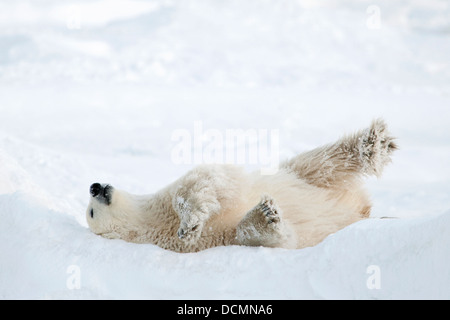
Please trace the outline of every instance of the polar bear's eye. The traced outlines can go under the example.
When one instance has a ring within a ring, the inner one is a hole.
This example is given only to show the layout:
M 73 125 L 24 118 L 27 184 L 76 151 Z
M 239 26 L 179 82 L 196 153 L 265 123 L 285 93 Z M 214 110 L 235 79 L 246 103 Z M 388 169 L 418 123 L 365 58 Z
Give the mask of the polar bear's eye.
M 94 211 L 95 210 L 91 209 L 90 214 L 91 218 L 95 217 L 94 216 Z

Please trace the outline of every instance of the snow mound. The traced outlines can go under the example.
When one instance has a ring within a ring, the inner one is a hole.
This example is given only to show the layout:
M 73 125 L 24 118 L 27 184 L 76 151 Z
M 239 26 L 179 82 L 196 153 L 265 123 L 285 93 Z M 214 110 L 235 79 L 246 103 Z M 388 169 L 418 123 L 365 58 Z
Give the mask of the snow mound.
M 43 192 L 36 192 L 26 172 L 13 159 L 2 152 L 2 176 L 11 178 L 2 182 L 0 200 L 0 250 L 2 258 L 0 265 L 0 296 L 4 299 L 28 298 L 35 299 L 208 299 L 392 299 L 450 298 L 450 275 L 447 269 L 450 262 L 448 251 L 450 244 L 450 213 L 411 219 L 370 219 L 354 224 L 327 238 L 315 247 L 297 250 L 258 248 L 236 246 L 215 248 L 192 254 L 177 254 L 152 245 L 133 244 L 118 240 L 107 240 L 93 234 L 69 214 L 52 209 L 48 199 L 42 199 Z

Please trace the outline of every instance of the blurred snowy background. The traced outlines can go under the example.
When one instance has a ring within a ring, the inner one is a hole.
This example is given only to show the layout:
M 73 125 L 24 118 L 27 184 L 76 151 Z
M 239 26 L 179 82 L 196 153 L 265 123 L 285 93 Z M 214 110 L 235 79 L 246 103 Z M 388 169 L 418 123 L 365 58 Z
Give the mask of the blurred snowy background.
M 0 297 L 5 298 L 422 298 L 450 298 L 449 254 L 450 225 L 450 123 L 450 1 L 440 0 L 244 0 L 155 0 L 61 1 L 51 0 L 15 1 L 1 0 L 0 11 Z M 177 255 L 152 246 L 104 240 L 90 233 L 84 218 L 90 183 L 103 181 L 135 193 L 153 193 L 186 172 L 192 166 L 174 164 L 171 158 L 173 131 L 181 129 L 193 130 L 195 121 L 201 121 L 205 129 L 277 129 L 280 134 L 279 149 L 282 159 L 336 139 L 343 134 L 366 127 L 374 117 L 384 117 L 401 148 L 381 179 L 368 179 L 368 187 L 374 198 L 373 217 L 388 216 L 402 218 L 385 222 L 375 219 L 345 229 L 314 248 L 292 251 L 256 248 L 218 248 L 192 255 Z M 370 290 L 366 285 L 366 266 L 379 265 L 383 279 L 381 290 Z M 67 283 L 70 265 L 79 267 L 82 287 L 71 290 Z

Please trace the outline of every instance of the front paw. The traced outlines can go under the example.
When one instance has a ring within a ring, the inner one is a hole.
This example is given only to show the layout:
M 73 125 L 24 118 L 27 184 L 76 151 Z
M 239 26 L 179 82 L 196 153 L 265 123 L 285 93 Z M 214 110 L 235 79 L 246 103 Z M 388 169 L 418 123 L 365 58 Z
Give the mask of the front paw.
M 200 237 L 203 227 L 199 221 L 192 221 L 188 222 L 182 222 L 177 232 L 178 238 L 185 242 L 192 242 L 198 240 Z

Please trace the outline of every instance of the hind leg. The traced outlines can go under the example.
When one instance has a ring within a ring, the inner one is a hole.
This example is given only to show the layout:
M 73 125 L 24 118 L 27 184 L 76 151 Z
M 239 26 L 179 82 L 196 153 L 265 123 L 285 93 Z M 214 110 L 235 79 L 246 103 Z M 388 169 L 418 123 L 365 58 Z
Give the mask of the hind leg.
M 355 182 L 359 182 L 359 178 L 364 175 L 371 175 L 380 176 L 385 165 L 391 161 L 390 156 L 397 148 L 394 138 L 390 135 L 383 120 L 379 119 L 372 122 L 370 127 L 355 134 L 343 137 L 335 143 L 327 145 L 299 155 L 284 163 L 282 167 L 294 173 L 300 178 L 313 185 L 324 188 L 349 187 Z
M 294 234 L 290 229 L 286 222 L 282 218 L 282 212 L 275 203 L 273 199 L 266 195 L 262 197 L 261 202 L 248 212 L 240 222 L 237 227 L 236 238 L 239 245 L 254 246 L 277 247 L 290 248 L 294 248 L 296 243 Z

